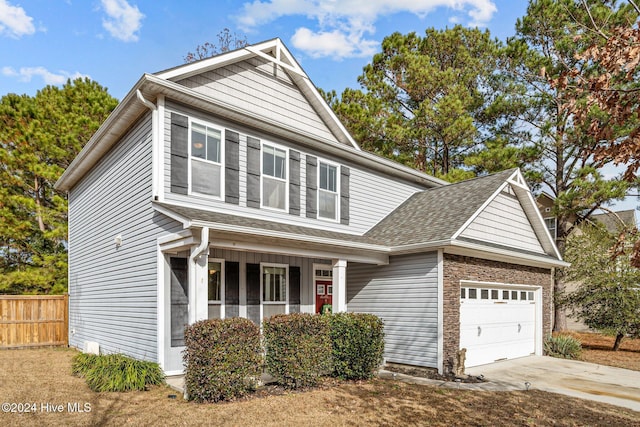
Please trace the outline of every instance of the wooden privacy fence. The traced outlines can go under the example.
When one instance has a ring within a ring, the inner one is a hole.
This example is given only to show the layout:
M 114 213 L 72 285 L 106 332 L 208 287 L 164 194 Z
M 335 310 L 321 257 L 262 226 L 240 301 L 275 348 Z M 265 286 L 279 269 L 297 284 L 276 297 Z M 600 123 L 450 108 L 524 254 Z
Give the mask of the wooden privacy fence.
M 0 349 L 45 346 L 60 346 L 68 344 L 68 295 L 18 295 L 0 295 Z

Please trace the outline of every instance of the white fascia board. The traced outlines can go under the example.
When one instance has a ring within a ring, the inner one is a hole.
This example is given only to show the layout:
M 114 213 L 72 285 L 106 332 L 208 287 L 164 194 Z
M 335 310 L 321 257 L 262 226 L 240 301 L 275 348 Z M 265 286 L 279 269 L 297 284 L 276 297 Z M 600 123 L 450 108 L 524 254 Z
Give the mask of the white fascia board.
M 276 253 L 282 255 L 315 258 L 335 259 L 336 258 L 345 259 L 350 262 L 354 262 L 379 265 L 386 265 L 390 262 L 388 254 L 360 251 L 341 251 L 329 249 L 325 250 L 319 249 L 291 247 L 276 245 L 264 244 L 257 241 L 253 242 L 241 242 L 233 240 L 215 238 L 210 242 L 213 247 L 217 248 L 241 251 L 268 253 Z
M 153 74 L 160 78 L 170 80 L 179 80 L 214 69 L 245 60 L 255 56 L 255 53 L 246 48 L 242 48 L 223 54 L 214 56 L 209 58 L 155 73 Z
M 204 221 L 190 221 L 189 226 L 198 228 L 203 227 L 207 227 L 214 231 L 236 233 L 260 237 L 269 237 L 278 239 L 295 241 L 334 246 L 352 249 L 368 250 L 377 252 L 388 253 L 388 248 L 384 246 L 357 242 L 305 235 L 284 232 L 232 225 L 221 223 L 216 223 Z
M 141 88 L 145 81 L 144 75 L 140 79 L 111 113 L 89 140 L 57 181 L 53 187 L 59 190 L 67 191 L 87 172 L 90 167 L 106 154 L 121 134 L 125 132 L 133 122 L 132 118 L 136 118 L 142 113 L 149 109 L 137 100 L 137 91 Z
M 528 188 L 524 189 L 515 186 L 514 190 L 523 207 L 525 214 L 529 220 L 535 233 L 539 240 L 545 252 L 559 259 L 563 259 L 556 245 L 554 240 L 550 234 L 548 229 L 545 224 L 542 215 L 537 207 L 536 201 Z
M 432 251 L 441 249 L 451 244 L 451 239 L 445 239 L 447 240 L 442 240 L 430 242 L 411 244 L 408 245 L 394 246 L 390 248 L 390 254 L 395 255 L 399 255 Z
M 551 259 L 547 257 L 539 256 L 532 254 L 527 254 L 514 251 L 508 249 L 496 248 L 470 242 L 456 240 L 452 240 L 449 246 L 445 247 L 445 253 L 449 253 L 453 254 L 493 260 L 515 264 L 546 268 L 559 267 L 569 267 L 571 264 L 559 259 Z

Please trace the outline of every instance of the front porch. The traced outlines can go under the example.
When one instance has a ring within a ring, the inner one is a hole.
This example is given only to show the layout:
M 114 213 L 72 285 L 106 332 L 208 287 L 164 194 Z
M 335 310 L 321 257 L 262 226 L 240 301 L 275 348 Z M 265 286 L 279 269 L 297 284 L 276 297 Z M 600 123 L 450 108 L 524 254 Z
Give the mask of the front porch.
M 203 319 L 241 317 L 246 318 L 259 325 L 263 319 L 278 314 L 301 313 L 318 313 L 328 306 L 335 312 L 347 311 L 346 281 L 347 257 L 336 251 L 333 258 L 328 258 L 326 250 L 278 245 L 256 244 L 239 239 L 232 241 L 211 238 L 211 231 L 204 226 L 197 235 L 188 230 L 160 239 L 158 243 L 159 288 L 158 319 L 159 363 L 167 375 L 178 375 L 183 373 L 182 354 L 184 347 L 184 326 Z M 377 263 L 378 259 L 369 259 L 369 263 Z M 360 255 L 356 258 L 361 261 L 364 256 Z

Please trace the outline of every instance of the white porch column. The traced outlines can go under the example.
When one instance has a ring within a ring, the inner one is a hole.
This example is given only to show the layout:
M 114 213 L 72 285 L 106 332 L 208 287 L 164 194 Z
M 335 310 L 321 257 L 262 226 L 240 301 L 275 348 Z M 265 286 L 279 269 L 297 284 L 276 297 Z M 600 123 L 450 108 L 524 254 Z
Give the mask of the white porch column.
M 189 301 L 189 324 L 208 318 L 208 264 L 209 242 L 209 228 L 203 227 L 201 234 L 201 244 L 191 249 L 188 268 L 189 289 L 189 293 L 188 297 Z
M 347 261 L 343 259 L 335 259 L 332 261 L 333 265 L 333 284 L 332 307 L 332 311 L 335 313 L 347 311 L 346 294 L 346 273 Z

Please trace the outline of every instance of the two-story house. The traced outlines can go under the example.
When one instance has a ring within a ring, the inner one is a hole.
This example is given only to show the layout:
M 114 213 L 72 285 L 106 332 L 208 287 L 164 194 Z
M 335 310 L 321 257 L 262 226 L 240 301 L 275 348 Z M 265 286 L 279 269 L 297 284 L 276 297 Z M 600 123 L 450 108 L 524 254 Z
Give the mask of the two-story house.
M 69 194 L 69 242 L 70 344 L 75 347 L 98 346 L 102 352 L 120 352 L 159 363 L 168 375 L 182 373 L 183 326 L 201 319 L 240 316 L 256 321 L 278 313 L 318 312 L 328 305 L 335 311 L 369 312 L 380 316 L 385 324 L 385 361 L 445 370 L 460 348 L 467 348 L 467 366 L 542 352 L 543 336 L 551 332 L 552 268 L 564 265 L 518 169 L 451 185 L 430 176 L 361 150 L 316 90 L 312 82 L 278 38 L 154 74 L 144 74 L 82 150 L 55 185 Z

